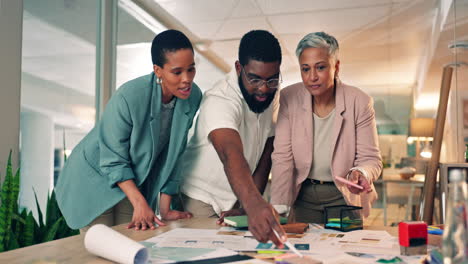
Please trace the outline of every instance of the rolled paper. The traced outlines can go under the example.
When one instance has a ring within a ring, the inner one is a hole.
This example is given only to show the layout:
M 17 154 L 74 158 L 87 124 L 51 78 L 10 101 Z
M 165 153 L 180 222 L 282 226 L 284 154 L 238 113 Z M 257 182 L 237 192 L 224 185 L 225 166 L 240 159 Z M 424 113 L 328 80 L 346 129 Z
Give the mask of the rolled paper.
M 85 247 L 90 253 L 110 260 L 116 262 L 124 264 L 142 264 L 147 263 L 149 255 L 148 250 L 142 245 L 114 230 L 102 224 L 98 224 L 91 227 L 86 233 L 84 241 Z

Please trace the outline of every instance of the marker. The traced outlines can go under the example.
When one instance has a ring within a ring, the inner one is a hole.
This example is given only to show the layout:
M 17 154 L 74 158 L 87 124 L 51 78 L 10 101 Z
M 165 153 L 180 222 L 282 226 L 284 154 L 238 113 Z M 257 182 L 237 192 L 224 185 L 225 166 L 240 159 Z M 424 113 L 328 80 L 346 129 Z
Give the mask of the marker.
M 302 258 L 304 256 L 287 240 L 282 242 L 284 243 L 284 244 L 290 248 L 288 249 L 290 249 L 297 255 Z M 281 241 L 282 241 L 282 240 L 279 235 L 275 229 L 272 229 L 276 237 Z
M 358 185 L 352 182 L 341 177 L 335 177 L 336 180 L 340 182 L 354 187 L 362 190 L 363 188 L 363 186 Z
M 256 253 L 261 254 L 284 254 L 284 251 L 270 250 L 257 250 Z
M 428 226 L 428 234 L 437 235 L 441 235 L 443 234 L 443 230 L 439 227 L 435 226 Z
M 374 258 L 376 257 L 370 254 L 363 253 L 353 252 L 344 252 L 352 256 L 366 258 Z

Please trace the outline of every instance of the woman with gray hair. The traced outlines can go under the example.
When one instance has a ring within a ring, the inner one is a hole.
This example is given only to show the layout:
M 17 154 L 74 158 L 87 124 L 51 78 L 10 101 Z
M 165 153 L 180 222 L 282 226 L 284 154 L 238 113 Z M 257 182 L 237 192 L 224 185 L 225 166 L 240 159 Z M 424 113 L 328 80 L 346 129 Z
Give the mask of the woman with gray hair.
M 294 210 L 295 220 L 301 222 L 324 223 L 324 207 L 338 205 L 354 205 L 363 207 L 362 214 L 365 218 L 369 214 L 372 202 L 376 200 L 377 196 L 373 183 L 381 174 L 382 166 L 378 143 L 374 109 L 372 98 L 359 89 L 342 83 L 338 77 L 341 62 L 338 58 L 339 45 L 335 38 L 323 32 L 307 34 L 299 43 L 296 50 L 299 63 L 302 81 L 282 89 L 272 159 L 272 171 L 271 202 L 280 214 L 288 213 L 291 208 Z M 361 186 L 358 188 L 342 182 L 343 178 Z

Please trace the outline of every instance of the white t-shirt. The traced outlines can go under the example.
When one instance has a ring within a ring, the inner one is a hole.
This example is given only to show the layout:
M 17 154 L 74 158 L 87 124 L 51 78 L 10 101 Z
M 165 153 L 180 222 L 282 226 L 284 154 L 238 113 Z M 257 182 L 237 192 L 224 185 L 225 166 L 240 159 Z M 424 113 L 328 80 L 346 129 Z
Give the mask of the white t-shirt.
M 218 215 L 223 211 L 231 209 L 237 199 L 229 183 L 222 163 L 208 136 L 211 131 L 221 128 L 228 128 L 236 130 L 239 134 L 243 145 L 244 155 L 252 174 L 253 173 L 262 154 L 267 138 L 274 136 L 274 128 L 272 120 L 273 102 L 263 113 L 257 114 L 250 110 L 240 90 L 237 74 L 234 70 L 223 80 L 215 84 L 213 88 L 205 92 L 200 109 L 193 135 L 189 142 L 185 152 L 181 159 L 182 172 L 184 180 L 181 186 L 181 191 L 190 197 L 211 205 Z
M 314 113 L 313 116 L 313 121 L 314 125 L 313 132 L 314 136 L 313 145 L 313 157 L 312 166 L 308 177 L 312 179 L 330 182 L 333 182 L 333 178 L 331 172 L 332 153 L 331 148 L 331 136 L 333 131 L 333 127 L 335 116 L 335 109 L 333 109 L 327 116 L 322 118 Z

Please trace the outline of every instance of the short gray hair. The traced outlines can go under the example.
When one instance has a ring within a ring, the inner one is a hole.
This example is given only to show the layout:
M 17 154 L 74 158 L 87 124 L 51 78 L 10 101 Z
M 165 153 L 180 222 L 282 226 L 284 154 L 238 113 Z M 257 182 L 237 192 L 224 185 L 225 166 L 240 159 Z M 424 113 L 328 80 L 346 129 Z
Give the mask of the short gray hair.
M 296 56 L 299 58 L 303 51 L 308 48 L 327 48 L 329 56 L 334 57 L 335 61 L 338 60 L 338 56 L 339 46 L 336 38 L 324 32 L 313 32 L 315 33 L 310 33 L 303 37 L 299 42 L 296 49 Z

